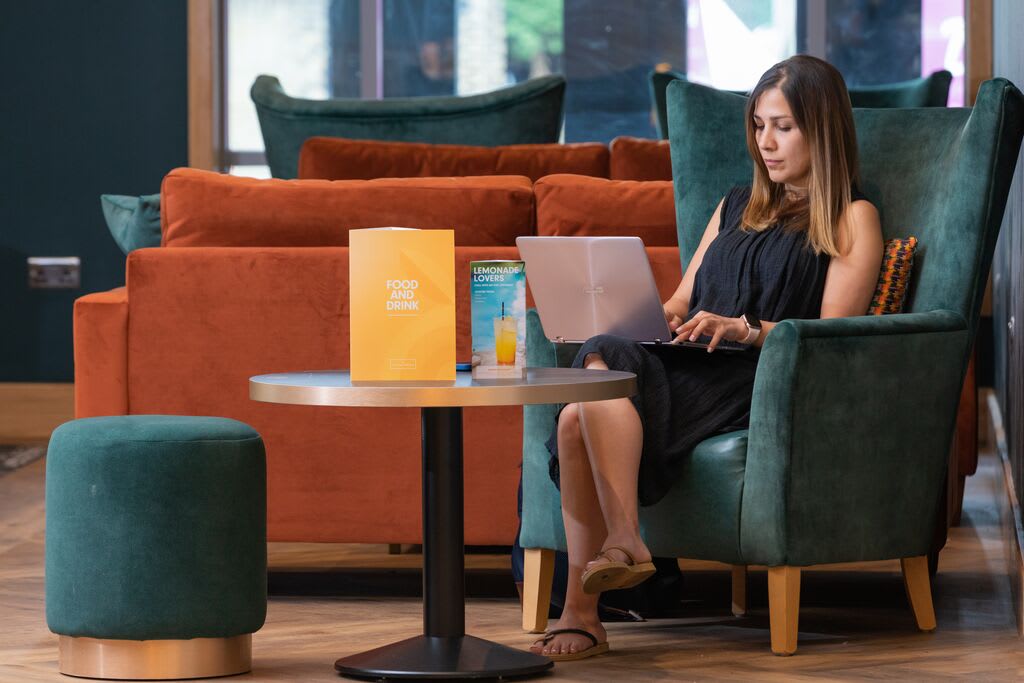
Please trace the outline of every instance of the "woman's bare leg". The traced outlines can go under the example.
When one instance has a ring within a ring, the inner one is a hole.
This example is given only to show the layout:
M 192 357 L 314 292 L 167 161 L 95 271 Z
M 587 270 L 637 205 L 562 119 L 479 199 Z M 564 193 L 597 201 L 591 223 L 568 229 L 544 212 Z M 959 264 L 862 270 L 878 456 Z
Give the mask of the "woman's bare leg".
M 594 484 L 607 531 L 603 547 L 617 546 L 627 549 L 637 562 L 650 561 L 651 555 L 639 534 L 638 504 L 638 480 L 643 434 L 639 416 L 629 399 L 624 398 L 580 404 L 580 422 L 583 438 L 590 461 Z M 588 354 L 584 362 L 585 368 L 607 370 L 608 366 L 597 353 Z M 613 559 L 627 559 L 612 550 Z
M 642 443 L 642 428 L 636 411 L 627 398 L 583 404 L 570 404 L 560 413 L 557 433 L 563 518 L 568 548 L 568 576 L 565 605 L 561 617 L 550 629 L 578 628 L 590 632 L 602 643 L 606 638 L 606 632 L 599 620 L 597 610 L 598 595 L 585 594 L 582 589 L 582 574 L 599 549 L 613 545 L 626 548 L 638 562 L 648 561 L 652 557 L 639 535 L 637 484 Z M 531 648 L 546 655 L 581 651 L 593 645 L 586 637 L 570 634 L 558 635 L 546 645 Z M 598 354 L 588 354 L 584 367 L 596 369 L 609 369 Z
M 562 509 L 568 552 L 568 576 L 565 603 L 561 617 L 549 630 L 572 628 L 587 630 L 604 643 L 606 633 L 599 620 L 597 609 L 598 595 L 585 594 L 582 589 L 582 575 L 586 565 L 601 548 L 607 535 L 603 516 L 598 500 L 590 465 L 579 424 L 579 404 L 569 404 L 560 413 L 557 431 Z M 593 644 L 586 637 L 574 634 L 565 634 L 554 637 L 545 647 L 536 645 L 531 649 L 544 655 L 576 652 L 589 648 Z

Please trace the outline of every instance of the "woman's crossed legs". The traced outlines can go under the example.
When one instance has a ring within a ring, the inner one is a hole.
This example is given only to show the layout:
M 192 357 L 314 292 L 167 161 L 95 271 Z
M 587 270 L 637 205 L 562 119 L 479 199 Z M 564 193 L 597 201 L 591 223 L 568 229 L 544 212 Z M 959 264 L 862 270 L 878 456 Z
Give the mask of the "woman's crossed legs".
M 638 513 L 638 478 L 643 435 L 640 418 L 628 398 L 566 405 L 559 417 L 557 436 L 563 517 L 568 549 L 568 578 L 565 603 L 561 617 L 551 630 L 581 629 L 593 634 L 602 643 L 606 641 L 606 633 L 598 617 L 598 595 L 583 592 L 582 576 L 592 562 L 630 561 L 620 550 L 609 549 L 606 556 L 594 559 L 602 549 L 614 546 L 625 549 L 637 563 L 650 562 L 651 554 L 640 537 Z M 540 640 L 530 649 L 546 655 L 574 654 L 590 648 L 594 643 L 581 634 L 565 633 L 556 635 L 543 645 Z M 608 370 L 600 354 L 592 353 L 585 358 L 584 368 Z

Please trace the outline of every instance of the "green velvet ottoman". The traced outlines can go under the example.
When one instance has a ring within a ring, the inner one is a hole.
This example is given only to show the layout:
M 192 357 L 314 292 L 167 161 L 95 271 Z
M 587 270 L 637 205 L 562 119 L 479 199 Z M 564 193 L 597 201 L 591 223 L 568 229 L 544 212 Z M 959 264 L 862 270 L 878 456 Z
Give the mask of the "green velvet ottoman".
M 205 677 L 241 673 L 251 669 L 251 634 L 263 625 L 266 612 L 266 464 L 262 439 L 251 427 L 229 418 L 137 415 L 80 419 L 62 425 L 53 432 L 47 453 L 45 579 L 47 624 L 60 638 L 60 672 L 71 675 L 102 678 L 155 679 Z

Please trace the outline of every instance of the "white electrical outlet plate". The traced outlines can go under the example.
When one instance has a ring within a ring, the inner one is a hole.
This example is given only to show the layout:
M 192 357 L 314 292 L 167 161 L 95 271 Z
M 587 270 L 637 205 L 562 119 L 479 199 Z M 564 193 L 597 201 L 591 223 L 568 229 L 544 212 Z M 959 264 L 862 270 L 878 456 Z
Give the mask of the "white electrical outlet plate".
M 29 257 L 27 261 L 28 265 L 28 284 L 30 288 L 45 288 L 49 289 L 64 288 L 72 289 L 80 287 L 80 276 L 81 262 L 79 257 Z

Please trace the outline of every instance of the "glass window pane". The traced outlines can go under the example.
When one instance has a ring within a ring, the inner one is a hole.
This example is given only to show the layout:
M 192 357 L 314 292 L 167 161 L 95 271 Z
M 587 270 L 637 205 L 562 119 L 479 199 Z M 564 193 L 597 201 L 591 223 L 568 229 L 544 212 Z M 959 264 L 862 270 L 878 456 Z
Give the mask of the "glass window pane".
M 590 141 L 607 142 L 619 135 L 657 137 L 651 106 L 648 84 L 648 73 L 656 68 L 681 68 L 685 62 L 686 38 L 684 17 L 686 10 L 685 0 L 651 0 L 641 3 L 622 2 L 618 0 L 564 0 L 564 70 L 568 83 L 565 106 L 566 114 L 564 137 L 566 142 Z
M 383 0 L 383 32 L 382 59 L 383 95 L 387 97 L 454 95 L 455 88 L 455 0 Z
M 233 165 L 228 168 L 228 173 L 231 175 L 255 178 L 264 179 L 268 179 L 272 177 L 268 166 L 264 165 Z
M 797 31 L 797 0 L 687 0 L 687 75 L 690 80 L 726 90 L 749 90 L 754 87 L 762 74 L 774 64 L 796 53 Z
M 562 68 L 563 46 L 563 0 L 457 0 L 455 7 L 456 35 L 456 94 L 469 95 L 493 90 L 533 78 L 559 72 Z
M 840 70 L 849 86 L 885 84 L 918 78 L 921 72 L 921 0 L 888 0 L 881 2 L 874 0 L 828 0 L 826 40 L 828 60 Z
M 964 0 L 922 0 L 921 13 L 921 75 L 925 76 L 942 69 L 950 71 L 953 76 L 950 92 L 948 107 L 964 106 L 965 42 Z
M 226 21 L 227 47 L 225 57 L 227 146 L 234 151 L 263 150 L 263 143 L 254 107 L 248 94 L 256 75 L 265 74 L 277 76 L 286 92 L 294 96 L 321 99 L 327 97 L 329 43 L 327 18 L 329 0 L 290 0 L 286 3 L 275 0 L 227 0 L 226 5 Z
M 328 76 L 330 97 L 361 98 L 361 46 L 360 33 L 361 27 L 360 0 L 329 0 L 328 13 Z

